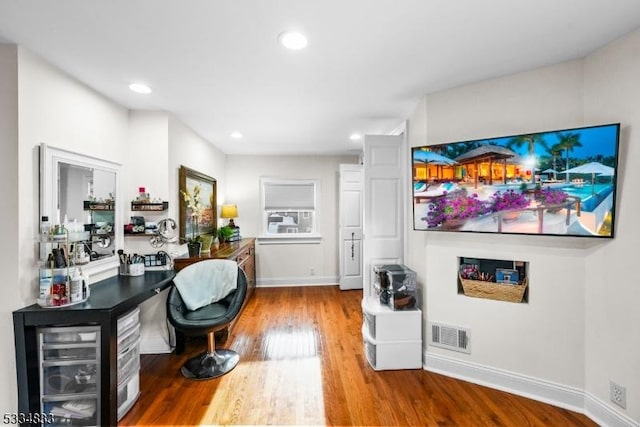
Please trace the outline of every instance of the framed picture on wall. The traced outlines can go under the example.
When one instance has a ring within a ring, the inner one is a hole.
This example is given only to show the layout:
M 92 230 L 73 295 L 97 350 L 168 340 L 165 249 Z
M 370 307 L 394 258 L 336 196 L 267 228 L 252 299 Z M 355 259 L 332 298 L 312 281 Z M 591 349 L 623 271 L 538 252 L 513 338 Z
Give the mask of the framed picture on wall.
M 180 235 L 181 241 L 185 241 L 194 237 L 206 234 L 215 234 L 217 221 L 216 190 L 216 179 L 184 166 L 180 166 L 179 171 L 179 219 Z

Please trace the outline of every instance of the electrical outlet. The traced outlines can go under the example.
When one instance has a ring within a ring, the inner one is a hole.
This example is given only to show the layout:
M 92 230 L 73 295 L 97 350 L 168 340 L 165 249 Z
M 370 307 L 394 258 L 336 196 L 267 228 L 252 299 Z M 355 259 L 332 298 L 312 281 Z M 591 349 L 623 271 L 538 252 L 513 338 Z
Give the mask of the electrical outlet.
M 310 275 L 315 275 L 315 270 L 312 266 L 310 269 Z
M 626 391 L 625 387 L 620 386 L 612 381 L 610 381 L 610 397 L 611 401 L 621 407 L 626 409 Z

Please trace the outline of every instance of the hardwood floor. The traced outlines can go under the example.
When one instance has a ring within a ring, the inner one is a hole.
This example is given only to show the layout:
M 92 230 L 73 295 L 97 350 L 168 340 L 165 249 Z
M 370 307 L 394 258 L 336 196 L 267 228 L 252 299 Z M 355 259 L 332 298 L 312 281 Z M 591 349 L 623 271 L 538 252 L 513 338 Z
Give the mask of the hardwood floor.
M 178 370 L 182 362 L 206 348 L 206 341 L 189 341 L 184 355 L 143 355 L 141 361 L 141 398 L 119 424 L 124 426 L 179 425 L 348 425 L 485 426 L 596 426 L 593 422 L 583 415 L 518 396 L 421 370 L 389 371 L 373 371 L 364 358 L 361 333 L 361 291 L 342 291 L 333 287 L 260 288 L 246 307 L 223 347 L 235 349 L 241 356 L 241 362 L 232 372 L 216 380 L 196 381 L 184 379 Z

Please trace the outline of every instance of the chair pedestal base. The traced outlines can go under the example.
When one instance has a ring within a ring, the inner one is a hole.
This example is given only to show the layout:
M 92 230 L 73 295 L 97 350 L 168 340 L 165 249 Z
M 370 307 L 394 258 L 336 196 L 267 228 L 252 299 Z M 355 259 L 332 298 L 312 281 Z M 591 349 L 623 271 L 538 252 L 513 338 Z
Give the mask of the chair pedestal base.
M 206 352 L 190 359 L 181 367 L 181 372 L 185 378 L 200 380 L 213 379 L 221 376 L 229 372 L 236 367 L 239 361 L 239 355 L 235 351 L 226 349 L 219 349 L 212 352 Z

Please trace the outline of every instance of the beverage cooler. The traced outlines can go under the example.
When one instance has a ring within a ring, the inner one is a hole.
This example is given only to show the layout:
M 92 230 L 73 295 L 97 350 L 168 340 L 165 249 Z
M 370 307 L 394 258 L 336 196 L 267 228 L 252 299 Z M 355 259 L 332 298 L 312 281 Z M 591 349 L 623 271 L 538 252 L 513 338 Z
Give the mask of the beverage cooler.
M 99 326 L 62 326 L 58 327 L 37 327 L 38 346 L 39 350 L 40 406 L 42 414 L 46 414 L 48 418 L 41 425 L 53 425 L 94 426 L 98 425 L 97 416 L 100 412 L 100 362 L 100 345 L 101 339 Z M 118 404 L 117 416 L 120 420 L 139 398 L 140 338 L 139 311 L 138 307 L 118 318 L 118 358 L 117 362 L 118 378 L 117 400 Z

